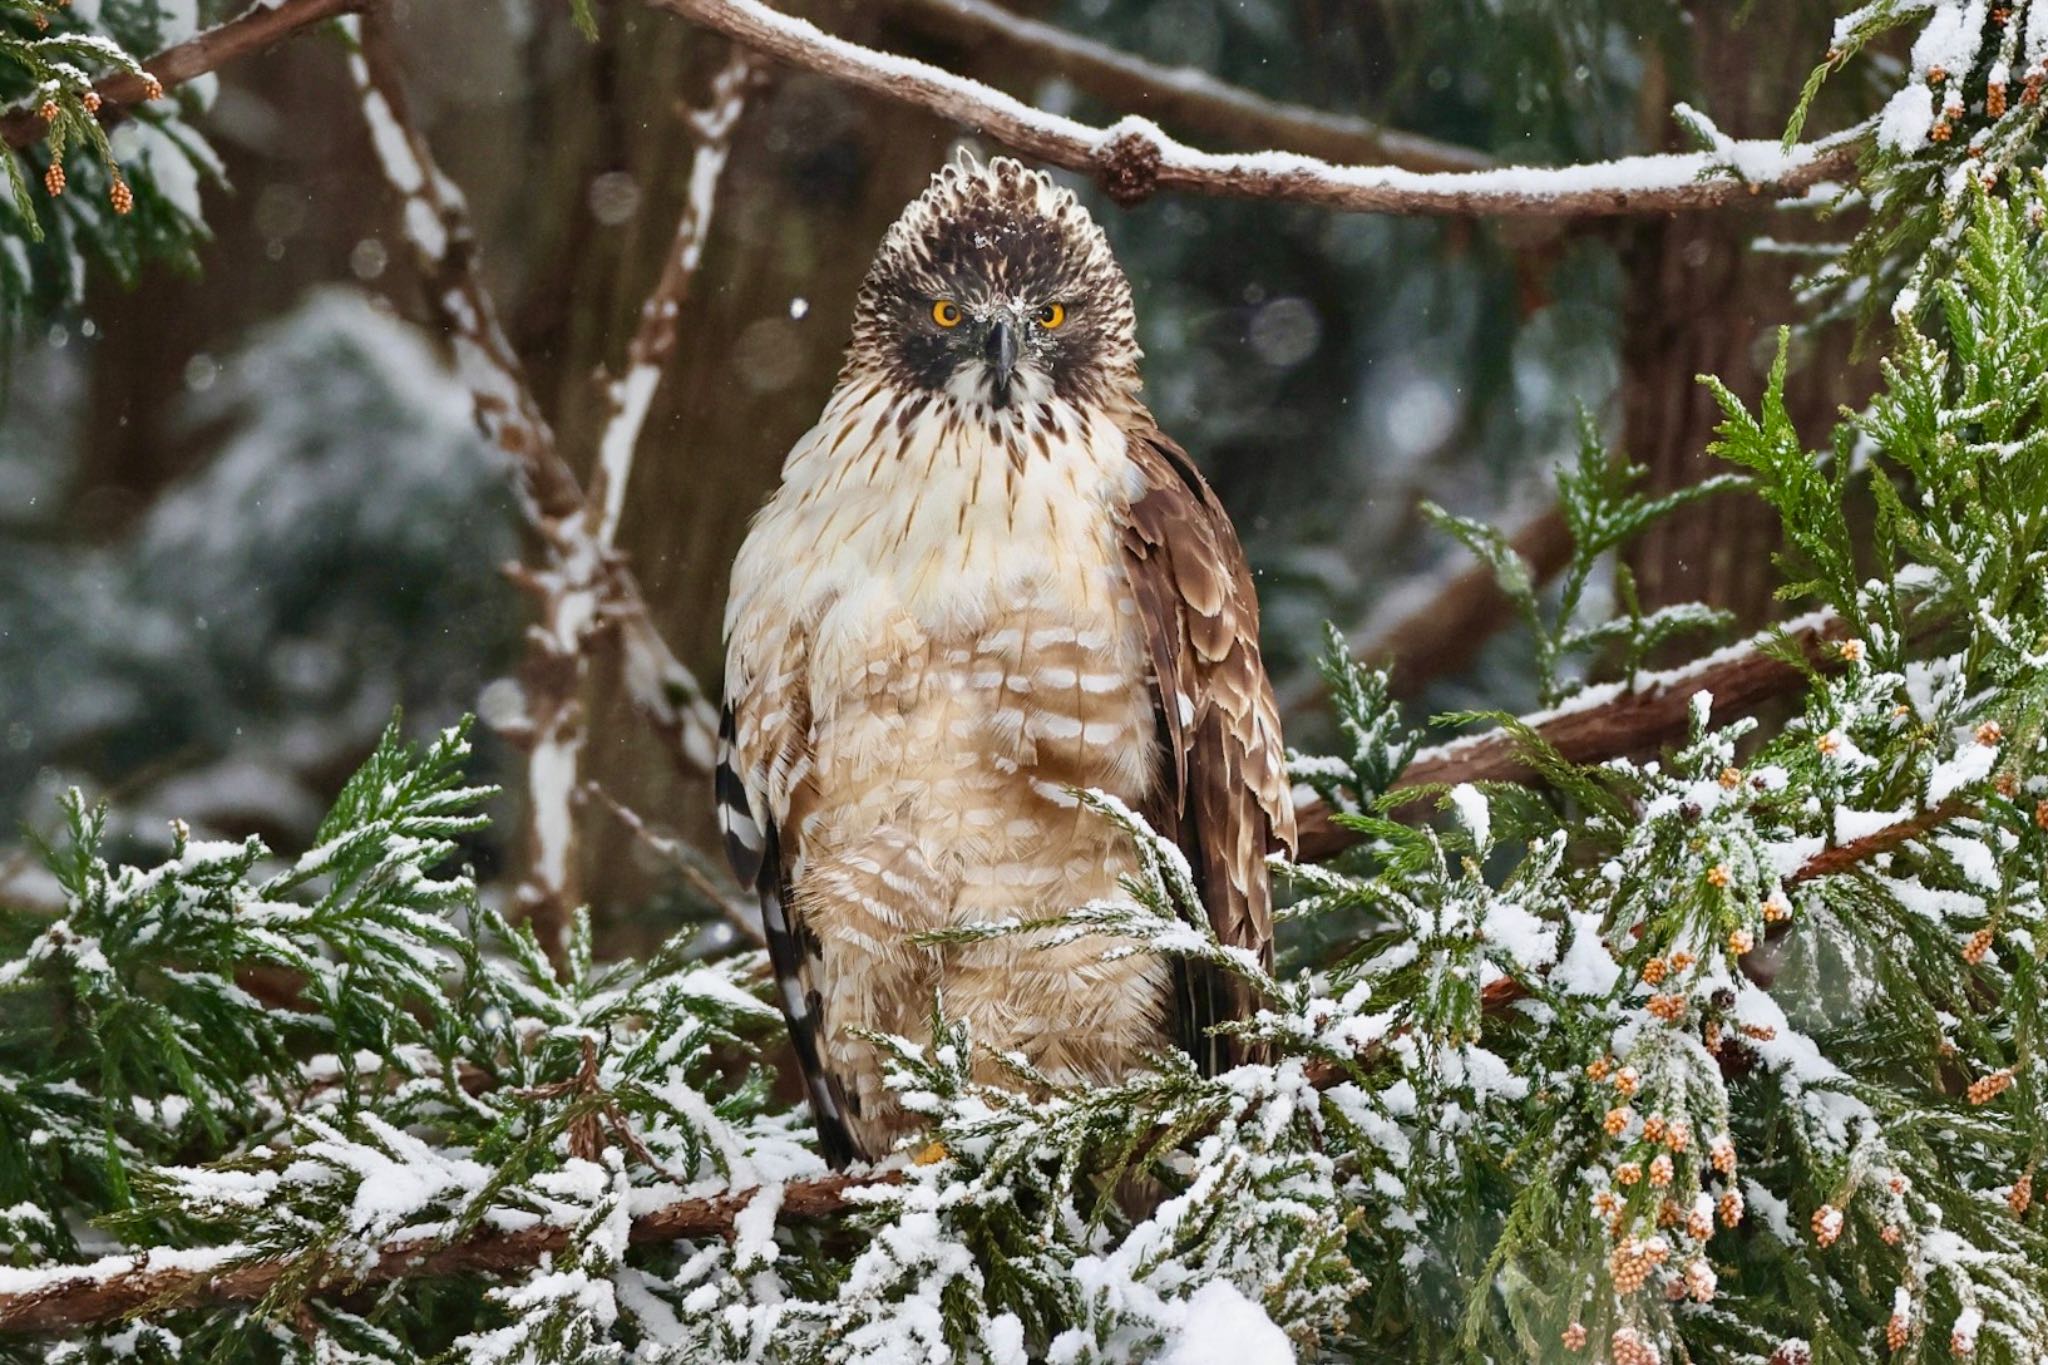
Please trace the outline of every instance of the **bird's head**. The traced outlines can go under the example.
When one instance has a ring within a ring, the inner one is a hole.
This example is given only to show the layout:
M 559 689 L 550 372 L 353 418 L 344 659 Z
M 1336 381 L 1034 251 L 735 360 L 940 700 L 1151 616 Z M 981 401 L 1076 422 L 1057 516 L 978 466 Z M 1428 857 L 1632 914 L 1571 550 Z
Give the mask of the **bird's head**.
M 910 204 L 885 236 L 859 297 L 846 373 L 876 376 L 904 387 L 937 392 L 1000 414 L 1059 396 L 1082 406 L 1114 406 L 1133 399 L 1140 382 L 1130 289 L 1100 229 L 1072 193 L 1008 157 L 982 163 L 964 153 L 936 175 L 926 192 Z

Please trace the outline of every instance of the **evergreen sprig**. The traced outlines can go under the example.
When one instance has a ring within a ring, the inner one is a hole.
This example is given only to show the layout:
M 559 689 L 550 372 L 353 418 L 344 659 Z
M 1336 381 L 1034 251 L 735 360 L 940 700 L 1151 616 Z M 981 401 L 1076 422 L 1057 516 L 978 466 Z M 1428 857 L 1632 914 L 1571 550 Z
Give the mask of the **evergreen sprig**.
M 30 146 L 1 148 L 13 212 L 0 217 L 0 312 L 8 328 L 55 317 L 82 303 L 87 261 L 131 285 L 150 259 L 196 269 L 196 249 L 207 236 L 197 197 L 200 185 L 223 181 L 212 147 L 186 120 L 200 108 L 199 97 L 186 90 L 124 111 L 125 125 L 109 133 L 95 84 L 109 75 L 126 74 L 154 83 L 135 55 L 191 35 L 170 31 L 165 7 L 133 0 L 108 0 L 89 9 L 45 0 L 0 0 L 0 109 L 34 115 L 44 124 L 42 136 Z
M 1554 605 L 1547 610 L 1529 565 L 1500 530 L 1426 502 L 1422 510 L 1432 522 L 1455 537 L 1492 570 L 1497 583 L 1529 627 L 1535 645 L 1539 700 L 1545 706 L 1555 705 L 1583 685 L 1564 671 L 1574 657 L 1632 676 L 1654 650 L 1684 634 L 1723 628 L 1731 618 L 1726 612 L 1694 604 L 1676 604 L 1645 613 L 1638 608 L 1626 565 L 1615 564 L 1612 577 L 1624 610 L 1596 621 L 1581 621 L 1587 590 L 1618 547 L 1637 537 L 1654 522 L 1693 502 L 1744 488 L 1746 480 L 1734 475 L 1715 476 L 1654 498 L 1635 488 L 1648 471 L 1627 460 L 1609 456 L 1589 415 L 1582 413 L 1576 458 L 1559 466 L 1559 504 L 1572 537 L 1572 555 L 1561 577 Z

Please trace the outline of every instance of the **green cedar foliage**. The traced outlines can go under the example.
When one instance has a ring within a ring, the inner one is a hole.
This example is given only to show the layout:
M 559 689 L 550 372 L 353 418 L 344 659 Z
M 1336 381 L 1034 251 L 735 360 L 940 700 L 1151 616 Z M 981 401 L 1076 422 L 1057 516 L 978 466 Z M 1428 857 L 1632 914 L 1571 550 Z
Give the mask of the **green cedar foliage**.
M 172 9 L 153 0 L 103 0 L 89 7 L 33 0 L 0 0 L 0 110 L 52 116 L 42 138 L 21 149 L 0 149 L 8 183 L 0 216 L 0 326 L 10 331 L 82 304 L 88 263 L 132 285 L 146 261 L 157 260 L 196 270 L 196 246 L 206 238 L 199 197 L 201 185 L 222 183 L 218 162 L 206 140 L 186 122 L 205 105 L 205 83 L 120 110 L 117 122 L 92 92 L 95 82 L 113 74 L 143 72 L 138 58 L 192 35 L 173 28 Z M 53 167 L 62 165 L 61 193 L 51 194 Z
M 581 933 L 559 969 L 445 866 L 478 820 L 459 730 L 415 751 L 391 735 L 344 792 L 311 853 L 279 863 L 259 844 L 179 844 L 156 870 L 114 869 L 97 855 L 101 817 L 74 800 L 51 862 L 68 906 L 0 967 L 0 1194 L 10 1293 L 62 1279 L 64 1266 L 121 1248 L 161 1247 L 210 1267 L 282 1258 L 263 1300 L 119 1323 L 63 1347 L 24 1338 L 12 1354 L 151 1352 L 164 1359 L 1146 1361 L 1213 1332 L 1329 1360 L 1621 1359 L 1850 1362 L 1889 1358 L 1888 1328 L 1912 1359 L 2038 1362 L 2048 1344 L 2048 1235 L 2030 1189 L 2048 1142 L 2042 1038 L 2044 599 L 2037 542 L 2048 484 L 2034 475 L 2048 367 L 2048 264 L 2022 210 L 1980 195 L 1953 274 L 1939 286 L 1940 334 L 1904 327 L 1876 400 L 1820 455 L 1784 427 L 1776 378 L 1755 411 L 1727 396 L 1722 449 L 1784 515 L 1798 583 L 1852 623 L 1832 667 L 1815 671 L 1795 718 L 1768 731 L 1695 697 L 1689 736 L 1663 759 L 1579 767 L 1532 752 L 1548 781 L 1441 792 L 1445 820 L 1404 823 L 1392 785 L 1417 743 L 1377 676 L 1331 661 L 1347 752 L 1303 764 L 1362 842 L 1335 865 L 1293 868 L 1284 965 L 1273 971 L 1209 933 L 1186 862 L 1118 803 L 1088 794 L 1090 815 L 1123 826 L 1144 856 L 1120 899 L 974 932 L 1192 959 L 1255 981 L 1269 1006 L 1239 1029 L 1268 1060 L 1208 1079 L 1177 1054 L 1113 1087 L 1081 1086 L 978 1051 L 939 999 L 924 1037 L 880 1039 L 906 1106 L 929 1122 L 896 1171 L 827 1219 L 776 1217 L 823 1176 L 801 1111 L 770 1087 L 759 955 L 695 961 L 679 943 L 640 963 L 599 964 Z M 349 1282 L 392 1247 L 469 1243 L 538 1227 L 560 1238 L 530 1269 Z M 1604 527 L 1641 519 L 1624 477 L 1590 458 L 1575 469 L 1582 557 L 1612 549 Z M 731 1233 L 635 1239 L 635 1216 L 734 1190 Z M 1843 549 L 1843 499 L 1868 494 L 1883 511 L 1881 533 Z

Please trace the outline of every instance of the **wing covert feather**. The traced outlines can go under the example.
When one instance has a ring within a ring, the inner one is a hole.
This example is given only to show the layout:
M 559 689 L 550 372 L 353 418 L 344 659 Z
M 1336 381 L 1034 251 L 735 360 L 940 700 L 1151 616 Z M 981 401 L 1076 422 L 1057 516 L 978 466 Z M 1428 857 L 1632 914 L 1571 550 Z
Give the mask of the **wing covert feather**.
M 1190 856 L 1210 923 L 1221 942 L 1253 951 L 1269 966 L 1272 958 L 1272 899 L 1266 856 L 1294 846 L 1295 828 L 1278 713 L 1258 646 L 1258 606 L 1247 562 L 1227 515 L 1184 451 L 1153 427 L 1130 433 L 1130 455 L 1144 476 L 1144 490 L 1129 506 L 1122 535 L 1127 575 L 1142 618 L 1172 777 L 1145 812 L 1156 828 L 1179 843 Z M 1244 1059 L 1242 1047 L 1208 1032 L 1218 1022 L 1247 1017 L 1258 1005 L 1249 984 L 1197 964 L 1182 964 L 1180 1039 L 1208 1071 L 1221 1070 Z

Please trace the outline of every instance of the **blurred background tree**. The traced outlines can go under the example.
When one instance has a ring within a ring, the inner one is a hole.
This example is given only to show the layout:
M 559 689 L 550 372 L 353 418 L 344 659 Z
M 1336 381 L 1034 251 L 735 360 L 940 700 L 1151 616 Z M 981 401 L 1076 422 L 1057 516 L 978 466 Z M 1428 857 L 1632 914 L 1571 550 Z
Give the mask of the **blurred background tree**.
M 41 823 L 64 785 L 124 792 L 123 810 L 201 817 L 214 833 L 299 841 L 395 702 L 422 728 L 470 711 L 516 719 L 522 600 L 497 569 L 519 552 L 521 527 L 501 463 L 470 430 L 467 394 L 422 332 L 420 287 L 336 44 L 313 34 L 178 95 L 219 169 L 158 175 L 196 195 L 207 227 L 181 250 L 100 260 L 81 295 L 17 288 L 0 452 L 0 817 Z M 1701 479 L 1715 411 L 1692 377 L 1710 371 L 1753 398 L 1767 365 L 1755 342 L 1782 320 L 1812 217 L 1769 202 L 1711 213 L 1574 219 L 1399 218 L 1169 194 L 1125 210 L 1086 188 L 1135 286 L 1151 404 L 1200 460 L 1238 521 L 1260 579 L 1269 652 L 1298 743 L 1322 739 L 1313 657 L 1326 618 L 1365 642 L 1401 639 L 1395 686 L 1431 706 L 1533 704 L 1536 671 L 1497 594 L 1481 587 L 1420 635 L 1389 636 L 1471 561 L 1420 514 L 1424 502 L 1518 526 L 1539 571 L 1563 563 L 1550 468 L 1577 450 L 1580 407 L 1665 490 Z M 1197 68 L 1260 95 L 1433 138 L 1468 163 L 1565 164 L 1690 145 L 1668 110 L 1687 101 L 1732 135 L 1774 137 L 1832 20 L 1827 4 L 1415 3 L 1411 0 L 1063 0 L 1013 9 L 1165 66 Z M 616 372 L 683 203 L 692 143 L 682 116 L 726 57 L 726 43 L 648 6 L 612 4 L 589 42 L 566 6 L 539 0 L 399 0 L 393 7 L 418 124 L 469 201 L 482 261 L 514 346 L 578 474 L 608 416 L 601 372 Z M 715 687 L 725 574 L 745 523 L 832 383 L 855 291 L 882 230 L 964 133 L 942 119 L 779 68 L 747 107 L 668 377 L 653 409 L 618 538 L 669 647 Z M 1044 52 L 970 36 L 937 0 L 810 0 L 786 6 L 835 33 L 930 59 L 1047 107 L 1101 123 L 1148 112 L 1193 142 L 1224 146 Z M 1748 499 L 1702 501 L 1647 538 L 1625 566 L 1646 607 L 1698 597 L 1759 621 L 1776 522 Z M 581 693 L 591 719 L 583 775 L 656 827 L 707 847 L 708 787 L 649 743 L 603 653 Z M 610 951 L 633 951 L 708 908 L 705 890 L 624 823 L 590 814 L 576 879 Z M 1801 330 L 1790 389 L 1795 417 L 1824 418 L 1867 387 L 1840 320 Z M 156 0 L 103 0 L 108 23 L 129 9 L 142 53 L 227 14 Z M 472 850 L 487 878 L 518 863 L 515 780 L 491 844 Z M 1868 113 L 1871 91 L 1832 85 L 1816 129 Z M 483 735 L 482 778 L 515 776 L 518 753 Z M 35 876 L 14 864 L 0 895 L 33 901 Z M 143 845 L 166 838 L 146 821 L 121 834 Z

